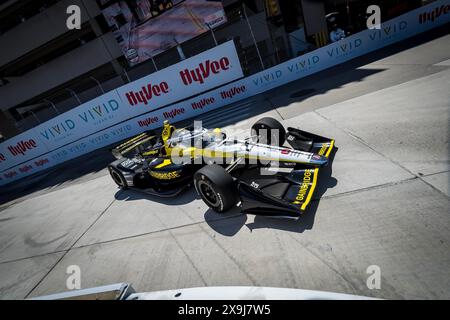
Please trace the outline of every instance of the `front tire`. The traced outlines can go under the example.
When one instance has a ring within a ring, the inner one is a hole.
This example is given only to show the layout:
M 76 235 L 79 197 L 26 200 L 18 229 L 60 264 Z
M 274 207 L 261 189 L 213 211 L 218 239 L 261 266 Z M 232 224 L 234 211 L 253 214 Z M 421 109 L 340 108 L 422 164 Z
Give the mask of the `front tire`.
M 117 169 L 111 166 L 108 167 L 111 176 L 114 182 L 122 189 L 127 189 L 128 187 L 128 185 L 125 178 L 121 172 Z
M 194 175 L 194 184 L 198 193 L 207 205 L 216 212 L 222 213 L 232 208 L 238 201 L 238 193 L 236 184 L 230 174 L 225 169 L 220 166 L 215 164 L 211 165 L 208 165 L 197 171 Z
M 257 142 L 259 143 L 276 146 L 282 146 L 285 141 L 286 133 L 285 129 L 281 123 L 277 120 L 270 117 L 266 117 L 259 120 L 252 126 L 251 131 L 252 136 L 257 136 L 259 137 Z

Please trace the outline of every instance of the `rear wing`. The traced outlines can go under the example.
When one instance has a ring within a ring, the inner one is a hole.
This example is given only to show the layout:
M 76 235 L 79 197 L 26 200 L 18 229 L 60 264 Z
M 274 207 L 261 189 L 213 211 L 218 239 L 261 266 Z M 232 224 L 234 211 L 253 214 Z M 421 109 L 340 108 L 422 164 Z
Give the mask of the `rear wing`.
M 147 131 L 143 133 L 138 135 L 137 135 L 115 147 L 111 150 L 113 155 L 116 159 L 120 159 L 124 157 L 127 157 L 131 155 L 131 153 L 135 154 L 143 151 L 146 147 L 151 146 L 156 142 L 157 136 L 151 131 Z

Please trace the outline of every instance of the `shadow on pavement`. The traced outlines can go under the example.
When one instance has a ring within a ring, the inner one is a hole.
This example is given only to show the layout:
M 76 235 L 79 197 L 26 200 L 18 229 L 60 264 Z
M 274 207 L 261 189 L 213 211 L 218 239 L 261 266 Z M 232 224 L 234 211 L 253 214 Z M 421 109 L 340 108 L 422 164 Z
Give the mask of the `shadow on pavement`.
M 159 197 L 155 195 L 151 195 L 139 190 L 133 189 L 128 189 L 124 190 L 120 189 L 115 193 L 115 199 L 119 201 L 132 201 L 145 199 L 155 202 L 171 206 L 183 205 L 191 202 L 198 198 L 195 188 L 189 186 L 189 188 L 177 196 L 175 197 L 165 198 Z
M 247 219 L 247 215 L 240 213 L 240 207 L 236 207 L 223 214 L 219 214 L 210 209 L 205 212 L 204 218 L 206 223 L 215 231 L 220 234 L 224 236 L 230 237 L 235 235 L 242 227 L 246 223 Z

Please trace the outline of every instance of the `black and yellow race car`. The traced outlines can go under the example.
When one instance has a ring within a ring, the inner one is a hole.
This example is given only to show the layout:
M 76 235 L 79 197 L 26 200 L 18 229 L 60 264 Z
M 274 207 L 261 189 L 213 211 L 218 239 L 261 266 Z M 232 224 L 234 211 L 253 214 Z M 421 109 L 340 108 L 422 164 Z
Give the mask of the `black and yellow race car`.
M 251 136 L 242 140 L 230 138 L 220 129 L 208 129 L 195 126 L 177 129 L 166 121 L 160 134 L 145 132 L 115 147 L 112 151 L 117 159 L 108 166 L 111 176 L 119 187 L 136 189 L 162 197 L 174 197 L 193 184 L 196 190 L 205 203 L 216 212 L 224 212 L 239 204 L 242 212 L 269 216 L 298 217 L 308 206 L 316 188 L 320 167 L 326 166 L 334 146 L 334 140 L 293 128 L 286 128 L 274 118 L 262 118 L 251 127 Z

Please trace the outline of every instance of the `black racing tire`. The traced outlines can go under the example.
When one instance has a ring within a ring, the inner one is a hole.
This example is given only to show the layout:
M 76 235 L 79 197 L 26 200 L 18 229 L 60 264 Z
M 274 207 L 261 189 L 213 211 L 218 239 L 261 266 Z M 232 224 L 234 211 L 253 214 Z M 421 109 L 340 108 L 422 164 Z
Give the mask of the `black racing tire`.
M 128 185 L 125 178 L 121 172 L 116 168 L 112 166 L 109 166 L 108 168 L 111 176 L 114 182 L 122 189 L 127 189 L 128 187 Z
M 206 204 L 213 210 L 218 213 L 222 213 L 232 208 L 237 203 L 239 198 L 238 193 L 237 186 L 232 177 L 224 168 L 215 164 L 204 166 L 194 174 L 194 184 L 198 193 Z
M 259 143 L 277 146 L 282 146 L 285 142 L 286 135 L 286 131 L 282 124 L 277 120 L 270 117 L 266 117 L 259 120 L 252 126 L 251 131 L 252 136 L 259 136 L 261 130 L 267 130 L 267 135 L 261 132 L 263 136 L 259 137 L 257 142 Z

